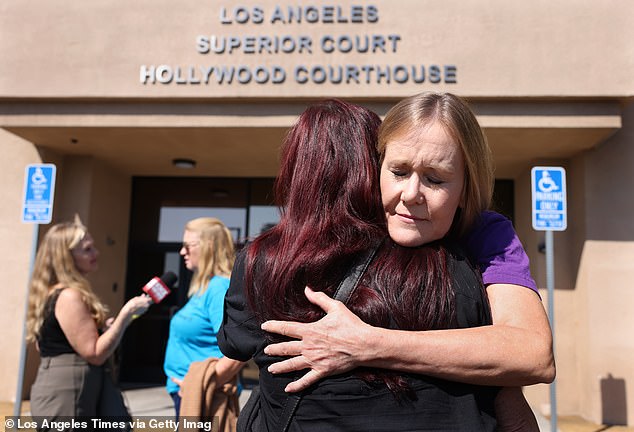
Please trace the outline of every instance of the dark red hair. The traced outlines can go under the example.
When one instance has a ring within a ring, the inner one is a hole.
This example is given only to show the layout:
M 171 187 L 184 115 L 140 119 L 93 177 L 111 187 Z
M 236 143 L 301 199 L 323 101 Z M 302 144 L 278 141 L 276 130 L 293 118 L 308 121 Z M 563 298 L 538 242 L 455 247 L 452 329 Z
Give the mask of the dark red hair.
M 380 118 L 370 110 L 340 100 L 332 99 L 317 103 L 307 108 L 287 134 L 281 152 L 281 168 L 275 184 L 276 199 L 281 211 L 280 222 L 253 242 L 248 249 L 246 285 L 251 306 L 261 320 L 272 319 L 288 319 L 306 321 L 306 311 L 310 306 L 303 293 L 304 286 L 308 285 L 320 291 L 330 288 L 340 280 L 354 256 L 385 235 L 383 208 L 380 199 L 378 154 L 375 147 Z

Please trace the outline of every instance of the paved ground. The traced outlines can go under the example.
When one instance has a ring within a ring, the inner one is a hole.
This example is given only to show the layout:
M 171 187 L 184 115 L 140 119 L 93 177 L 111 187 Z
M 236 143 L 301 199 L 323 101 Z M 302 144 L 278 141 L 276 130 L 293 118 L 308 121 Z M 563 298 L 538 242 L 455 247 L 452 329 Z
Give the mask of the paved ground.
M 163 387 L 150 387 L 127 390 L 123 392 L 131 413 L 133 417 L 168 417 L 173 415 L 173 407 L 171 399 L 167 394 Z M 560 417 L 558 420 L 558 432 L 634 432 L 634 427 L 600 425 L 585 421 L 579 417 Z M 5 432 L 5 416 L 13 416 L 13 404 L 8 402 L 0 402 L 0 432 Z M 538 414 L 537 416 L 541 432 L 550 432 L 550 420 Z M 22 405 L 22 413 L 24 417 L 30 415 L 30 408 L 27 400 Z M 249 390 L 243 392 L 240 398 L 241 406 L 245 403 L 249 395 Z

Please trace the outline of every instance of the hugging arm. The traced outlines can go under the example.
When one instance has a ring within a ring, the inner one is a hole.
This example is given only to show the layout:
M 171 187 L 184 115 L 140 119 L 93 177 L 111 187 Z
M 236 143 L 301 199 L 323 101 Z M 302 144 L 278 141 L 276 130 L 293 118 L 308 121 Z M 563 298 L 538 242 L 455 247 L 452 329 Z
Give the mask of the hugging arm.
M 265 350 L 266 354 L 292 357 L 269 367 L 271 373 L 282 373 L 309 368 L 308 373 L 288 386 L 287 391 L 299 391 L 327 376 L 345 372 L 360 366 L 375 367 L 415 373 L 471 384 L 506 386 L 519 386 L 553 381 L 555 371 L 550 328 L 540 300 L 534 292 L 522 286 L 495 284 L 487 288 L 493 316 L 493 325 L 473 328 L 425 331 L 408 331 L 384 329 L 366 324 L 339 302 L 322 293 L 305 290 L 308 299 L 322 308 L 328 314 L 315 323 L 301 323 L 270 321 L 263 324 L 264 330 L 289 336 L 298 340 L 270 345 Z

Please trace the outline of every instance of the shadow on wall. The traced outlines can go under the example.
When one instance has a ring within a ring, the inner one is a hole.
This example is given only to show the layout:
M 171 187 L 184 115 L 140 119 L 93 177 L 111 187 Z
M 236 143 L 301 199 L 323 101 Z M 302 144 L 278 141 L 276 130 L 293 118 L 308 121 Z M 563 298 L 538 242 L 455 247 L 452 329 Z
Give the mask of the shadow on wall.
M 600 384 L 601 390 L 602 412 L 602 423 L 608 425 L 627 425 L 627 400 L 625 380 L 621 378 L 615 378 L 609 373 L 606 378 L 602 378 Z

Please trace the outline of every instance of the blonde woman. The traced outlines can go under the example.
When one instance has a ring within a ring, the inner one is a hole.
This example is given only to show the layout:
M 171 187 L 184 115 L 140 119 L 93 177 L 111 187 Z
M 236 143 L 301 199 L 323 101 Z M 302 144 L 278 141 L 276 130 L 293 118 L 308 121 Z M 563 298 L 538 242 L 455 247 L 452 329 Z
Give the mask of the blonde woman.
M 225 225 L 218 219 L 205 217 L 192 220 L 185 224 L 182 247 L 179 254 L 184 258 L 186 268 L 194 272 L 188 294 L 190 300 L 172 317 L 164 364 L 164 370 L 167 377 L 167 390 L 174 402 L 177 419 L 179 417 L 181 400 L 181 386 L 192 362 L 196 362 L 212 358 L 219 358 L 215 368 L 216 384 L 221 386 L 234 378 L 241 367 L 242 362 L 229 359 L 223 356 L 218 347 L 217 336 L 223 317 L 224 296 L 229 286 L 229 279 L 235 257 L 233 241 L 231 234 Z
M 119 344 L 126 328 L 133 321 L 133 316 L 143 314 L 153 302 L 146 294 L 133 298 L 126 303 L 116 317 L 107 319 L 107 308 L 94 293 L 86 276 L 98 269 L 97 260 L 99 253 L 90 234 L 77 216 L 74 222 L 61 223 L 53 226 L 45 235 L 36 257 L 31 284 L 27 322 L 27 339 L 36 343 L 41 355 L 41 361 L 37 376 L 31 390 L 31 411 L 33 416 L 50 418 L 88 416 L 128 416 L 120 391 L 115 386 L 104 364 Z

